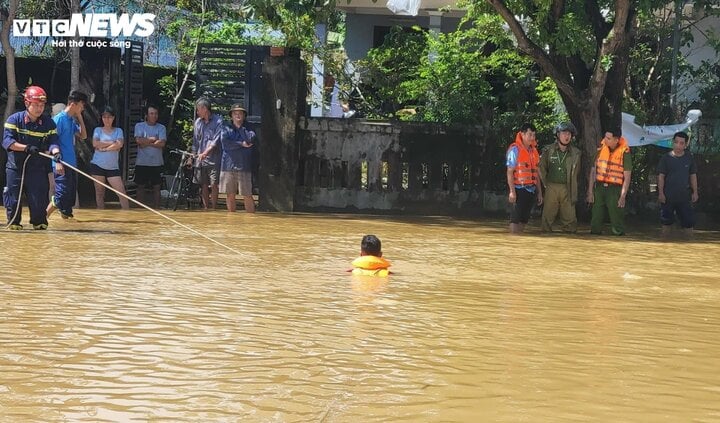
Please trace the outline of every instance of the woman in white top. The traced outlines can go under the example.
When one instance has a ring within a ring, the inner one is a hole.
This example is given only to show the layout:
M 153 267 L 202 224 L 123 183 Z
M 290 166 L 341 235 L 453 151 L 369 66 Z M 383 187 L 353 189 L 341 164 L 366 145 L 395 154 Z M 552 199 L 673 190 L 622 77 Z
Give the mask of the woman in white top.
M 113 188 L 119 192 L 126 194 L 119 167 L 119 152 L 122 148 L 124 144 L 124 137 L 122 129 L 114 127 L 115 112 L 109 107 L 105 107 L 101 116 L 103 124 L 102 127 L 95 128 L 93 135 L 93 146 L 95 150 L 91 163 L 91 175 L 98 181 L 109 184 Z M 105 204 L 104 199 L 105 191 L 105 187 L 95 182 L 96 204 L 98 209 L 104 209 Z M 129 209 L 129 203 L 126 197 L 118 195 L 120 203 L 122 209 Z

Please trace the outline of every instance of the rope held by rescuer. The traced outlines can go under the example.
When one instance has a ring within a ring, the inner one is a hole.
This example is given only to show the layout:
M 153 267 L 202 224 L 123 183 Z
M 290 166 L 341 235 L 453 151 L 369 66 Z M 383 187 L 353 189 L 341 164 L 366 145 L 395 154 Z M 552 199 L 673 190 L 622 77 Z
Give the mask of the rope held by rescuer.
M 60 163 L 92 181 L 101 185 L 107 189 L 139 206 L 144 208 L 157 215 L 191 232 L 236 254 L 241 254 L 241 252 L 206 235 L 197 230 L 190 227 L 154 209 L 134 199 L 106 184 L 97 180 L 90 175 L 69 164 L 64 161 L 60 160 Z M 21 202 L 18 200 L 18 205 L 14 215 L 10 222 L 14 221 L 21 207 Z M 25 174 L 24 172 L 26 166 L 23 166 L 23 172 L 20 185 L 20 194 L 22 191 Z M 41 152 L 38 153 L 38 154 L 49 159 L 53 159 L 54 156 Z M 28 155 L 25 162 L 26 163 L 30 156 Z

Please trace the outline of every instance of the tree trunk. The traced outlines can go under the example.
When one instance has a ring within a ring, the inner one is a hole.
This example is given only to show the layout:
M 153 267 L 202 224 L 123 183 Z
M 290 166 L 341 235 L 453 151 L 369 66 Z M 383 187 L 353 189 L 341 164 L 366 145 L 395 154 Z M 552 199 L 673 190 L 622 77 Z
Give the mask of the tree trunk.
M 599 104 L 599 110 L 603 131 L 611 129 L 620 129 L 622 122 L 622 107 L 624 96 L 624 89 L 628 74 L 629 54 L 616 54 L 613 58 L 613 65 L 608 71 L 604 89 Z M 630 45 L 635 41 L 635 31 L 634 26 L 635 18 L 635 14 L 633 11 L 629 16 L 626 30 L 627 36 L 622 39 L 618 45 L 618 51 L 625 52 L 630 51 Z
M 578 131 L 576 139 L 577 147 L 580 148 L 582 156 L 581 167 L 579 174 L 578 187 L 578 198 L 577 207 L 578 217 L 584 220 L 589 216 L 585 200 L 587 189 L 590 170 L 594 164 L 595 157 L 599 143 L 603 135 L 602 118 L 598 108 L 593 105 L 598 103 L 577 97 L 571 97 L 563 96 L 563 101 L 570 118 L 575 125 Z
M 71 90 L 78 90 L 80 85 L 80 48 L 76 46 L 80 38 L 80 37 L 76 35 L 73 39 L 75 42 L 75 46 L 70 47 L 71 55 Z M 79 0 L 71 0 L 71 14 L 80 13 L 80 5 Z
M 602 128 L 601 117 L 597 110 L 587 109 L 578 110 L 578 117 L 576 121 L 580 123 L 579 135 L 577 140 L 583 156 L 583 169 L 586 175 L 589 171 L 593 164 L 599 143 L 603 135 Z
M 583 170 L 581 174 L 589 171 L 602 135 L 602 118 L 599 109 L 594 105 L 598 103 L 592 99 L 581 98 L 578 96 L 569 96 L 561 92 L 562 99 L 571 121 L 576 127 L 578 132 L 576 136 L 577 147 L 581 149 L 583 160 Z
M 2 28 L 0 32 L 0 43 L 2 46 L 6 61 L 7 87 L 7 101 L 5 106 L 3 122 L 7 121 L 7 119 L 15 110 L 15 104 L 18 93 L 15 71 L 15 57 L 13 48 L 10 44 L 9 35 L 12 24 L 17 12 L 18 0 L 9 0 L 7 15 L 5 10 L 0 10 L 0 18 L 2 22 Z M 7 153 L 4 149 L 0 148 L 0 186 L 5 186 L 5 167 L 7 159 Z
M 188 65 L 184 76 L 181 84 L 173 100 L 173 103 L 171 107 L 169 119 L 168 118 L 167 132 L 169 133 L 173 130 L 174 126 L 174 119 L 177 108 L 181 99 L 186 86 L 195 63 L 195 61 L 193 58 Z M 195 54 L 197 54 L 197 46 L 196 44 Z M 179 69 L 179 63 L 178 66 Z
M 192 71 L 195 65 L 200 41 L 201 34 L 198 34 L 198 38 L 194 49 L 193 56 L 188 65 L 181 84 L 173 100 L 167 127 L 167 131 L 168 133 L 172 132 L 174 125 L 174 119 L 176 111 Z M 200 27 L 202 28 L 204 25 L 206 6 L 206 0 L 201 0 L 201 18 Z M 178 71 L 180 68 L 179 63 L 178 65 Z
M 10 43 L 9 34 L 15 17 L 17 12 L 18 0 L 10 0 L 7 11 L 7 15 L 2 14 L 2 29 L 0 32 L 0 43 L 5 54 L 7 81 L 7 102 L 5 106 L 3 123 L 15 110 L 15 103 L 18 93 L 15 70 L 15 58 L 14 51 Z

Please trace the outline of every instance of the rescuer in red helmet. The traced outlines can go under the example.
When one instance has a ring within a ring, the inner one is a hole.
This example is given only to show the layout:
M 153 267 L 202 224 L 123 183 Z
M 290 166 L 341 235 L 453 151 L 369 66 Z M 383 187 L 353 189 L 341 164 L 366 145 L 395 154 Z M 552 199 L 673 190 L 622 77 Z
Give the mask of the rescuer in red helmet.
M 36 86 L 30 86 L 25 90 L 24 99 L 26 110 L 12 114 L 5 123 L 2 146 L 8 153 L 6 168 L 6 186 L 2 193 L 8 221 L 8 228 L 14 230 L 22 230 L 20 200 L 21 196 L 20 187 L 22 181 L 30 212 L 30 222 L 35 230 L 47 229 L 47 220 L 46 209 L 49 203 L 48 194 L 47 159 L 37 153 L 46 152 L 50 147 L 58 144 L 56 126 L 52 119 L 44 113 L 47 100 L 47 95 L 43 88 Z

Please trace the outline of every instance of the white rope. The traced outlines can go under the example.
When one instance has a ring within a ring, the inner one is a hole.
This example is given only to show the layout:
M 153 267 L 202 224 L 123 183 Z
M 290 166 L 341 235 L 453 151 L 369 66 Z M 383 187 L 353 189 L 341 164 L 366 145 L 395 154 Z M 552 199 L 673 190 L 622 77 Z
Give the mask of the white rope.
M 90 175 L 65 162 L 60 159 L 60 163 L 92 181 L 101 185 L 118 195 L 123 197 L 134 203 L 187 230 L 216 244 L 228 250 L 237 254 L 242 254 L 241 252 L 218 241 L 184 224 L 132 198 L 104 183 L 97 180 Z M 48 158 L 53 159 L 53 156 L 41 152 L 40 155 Z

